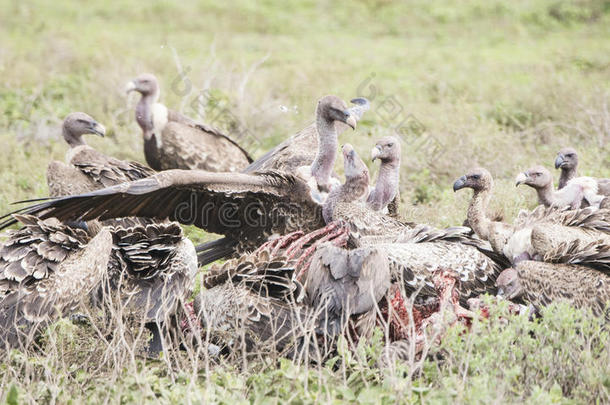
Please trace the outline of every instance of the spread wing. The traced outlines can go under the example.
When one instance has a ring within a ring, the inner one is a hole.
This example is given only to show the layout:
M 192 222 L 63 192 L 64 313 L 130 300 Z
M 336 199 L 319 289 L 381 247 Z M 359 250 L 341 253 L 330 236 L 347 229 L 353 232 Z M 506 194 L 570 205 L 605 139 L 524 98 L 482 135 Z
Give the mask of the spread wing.
M 147 178 L 114 186 L 84 194 L 51 199 L 14 212 L 35 215 L 43 219 L 55 217 L 63 221 L 75 220 L 108 219 L 132 216 L 165 219 L 196 226 L 210 232 L 222 234 L 254 245 L 274 233 L 282 234 L 299 229 L 312 230 L 323 225 L 321 207 L 311 199 L 309 189 L 305 183 L 291 175 L 274 172 L 252 174 L 214 173 L 201 171 L 169 170 Z M 11 225 L 16 222 L 9 214 L 1 218 L 0 229 Z

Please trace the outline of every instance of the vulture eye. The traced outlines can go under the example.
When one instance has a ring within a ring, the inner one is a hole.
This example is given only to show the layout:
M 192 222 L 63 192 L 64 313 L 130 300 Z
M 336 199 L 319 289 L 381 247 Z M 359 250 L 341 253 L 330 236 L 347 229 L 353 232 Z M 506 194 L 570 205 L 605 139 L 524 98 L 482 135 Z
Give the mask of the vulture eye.
M 566 157 L 571 158 L 574 156 L 571 152 L 570 154 L 566 154 Z
M 76 121 L 81 124 L 89 124 L 89 122 L 87 120 L 83 119 L 77 119 Z
M 386 145 L 390 148 L 394 146 L 394 144 L 392 143 L 390 143 Z
M 472 179 L 474 180 L 478 180 L 480 179 L 480 175 L 476 174 L 474 175 L 472 175 Z

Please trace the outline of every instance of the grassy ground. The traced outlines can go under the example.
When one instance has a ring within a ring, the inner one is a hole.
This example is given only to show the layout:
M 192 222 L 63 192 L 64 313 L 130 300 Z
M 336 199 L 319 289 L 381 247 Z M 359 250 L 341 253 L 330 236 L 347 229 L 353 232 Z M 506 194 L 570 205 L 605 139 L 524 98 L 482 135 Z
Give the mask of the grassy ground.
M 143 161 L 141 134 L 133 119 L 134 97 L 126 98 L 122 92 L 125 82 L 143 71 L 153 72 L 162 80 L 162 101 L 188 115 L 237 133 L 256 156 L 310 122 L 317 98 L 332 93 L 345 98 L 368 96 L 373 108 L 357 131 L 343 134 L 341 142 L 351 142 L 364 157 L 376 139 L 398 129 L 403 140 L 402 191 L 405 217 L 442 226 L 462 223 L 469 193 L 452 194 L 451 183 L 472 165 L 486 166 L 497 179 L 493 206 L 510 218 L 520 209 L 536 205 L 533 189 L 515 189 L 513 179 L 519 171 L 538 163 L 551 168 L 557 149 L 570 145 L 580 150 L 582 174 L 610 177 L 610 5 L 607 0 L 469 1 L 425 1 L 359 0 L 340 5 L 330 1 L 260 2 L 247 1 L 183 3 L 155 1 L 144 4 L 118 0 L 89 5 L 63 0 L 53 2 L 0 0 L 0 213 L 8 212 L 12 201 L 46 195 L 45 170 L 50 159 L 62 159 L 65 149 L 58 128 L 68 111 L 86 111 L 109 128 L 107 139 L 91 139 L 89 143 L 113 156 Z M 466 339 L 455 336 L 451 348 L 456 364 L 428 362 L 423 374 L 414 380 L 368 367 L 351 372 L 307 370 L 286 363 L 276 368 L 234 370 L 222 367 L 213 373 L 170 373 L 161 365 L 128 364 L 114 374 L 74 376 L 65 365 L 55 370 L 57 359 L 47 359 L 47 372 L 57 373 L 57 379 L 41 378 L 41 398 L 29 387 L 18 366 L 0 366 L 3 389 L 0 400 L 75 399 L 137 400 L 138 391 L 151 400 L 156 394 L 169 401 L 195 392 L 198 398 L 242 400 L 247 396 L 260 400 L 265 393 L 285 399 L 292 395 L 305 401 L 387 397 L 388 402 L 523 400 L 609 399 L 608 347 L 591 345 L 602 333 L 575 335 L 570 322 L 595 322 L 561 307 L 540 325 L 511 325 L 503 342 L 486 327 Z M 529 342 L 528 328 L 542 328 L 556 339 L 530 348 L 536 359 L 531 361 L 522 347 Z M 583 383 L 566 391 L 568 376 Z M 209 237 L 192 229 L 189 234 L 199 241 Z M 569 350 L 577 351 L 576 357 L 560 354 Z M 519 350 L 511 359 L 501 354 Z

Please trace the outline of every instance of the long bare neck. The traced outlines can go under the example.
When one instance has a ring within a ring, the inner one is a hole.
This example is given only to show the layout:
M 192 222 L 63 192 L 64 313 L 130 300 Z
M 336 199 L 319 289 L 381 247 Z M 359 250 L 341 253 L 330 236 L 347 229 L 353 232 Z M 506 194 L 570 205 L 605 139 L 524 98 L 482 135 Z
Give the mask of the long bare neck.
M 374 189 L 369 196 L 367 201 L 375 211 L 385 208 L 394 198 L 397 192 L 399 181 L 399 171 L 400 167 L 398 163 L 394 161 L 382 162 L 379 171 Z
M 71 131 L 64 127 L 62 130 L 63 136 L 65 140 L 71 148 L 73 148 L 79 146 L 86 145 L 86 142 L 83 140 L 82 135 L 74 135 Z
M 558 188 L 560 189 L 564 188 L 569 181 L 577 176 L 576 173 L 576 168 L 569 168 L 567 169 L 561 169 L 561 174 L 559 179 Z
M 329 182 L 330 177 L 335 163 L 338 145 L 338 136 L 333 121 L 332 123 L 321 117 L 317 117 L 318 146 L 318 150 L 315 158 L 312 164 L 311 169 L 312 176 L 315 178 L 319 186 L 326 186 Z
M 150 134 L 153 130 L 153 116 L 152 118 L 153 105 L 158 101 L 159 97 L 159 93 L 158 91 L 154 93 L 142 95 L 141 99 L 136 106 L 136 120 L 139 125 L 144 133 L 145 137 L 150 137 Z
M 490 227 L 492 223 L 486 216 L 486 210 L 491 197 L 491 190 L 481 190 L 479 191 L 475 190 L 467 212 L 467 218 L 470 226 L 475 233 L 482 239 L 489 240 L 490 234 Z
M 554 192 L 552 183 L 550 183 L 545 186 L 540 188 L 537 188 L 536 191 L 538 196 L 538 200 L 539 204 L 541 204 L 547 207 L 552 205 L 554 201 Z

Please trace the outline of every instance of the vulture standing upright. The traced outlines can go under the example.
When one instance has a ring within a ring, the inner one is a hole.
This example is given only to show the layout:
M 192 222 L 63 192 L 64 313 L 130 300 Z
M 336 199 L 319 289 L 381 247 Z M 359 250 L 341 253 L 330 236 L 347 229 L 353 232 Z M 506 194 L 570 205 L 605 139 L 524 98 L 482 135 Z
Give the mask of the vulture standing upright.
M 148 164 L 155 170 L 184 169 L 195 169 L 219 172 L 238 172 L 253 161 L 247 152 L 228 136 L 217 129 L 204 124 L 197 123 L 177 112 L 170 110 L 158 102 L 160 94 L 160 88 L 156 77 L 151 74 L 143 74 L 128 83 L 126 88 L 127 92 L 136 91 L 143 95 L 136 107 L 136 120 L 143 132 L 145 156 Z
M 547 207 L 556 207 L 560 208 L 567 207 L 574 209 L 580 208 L 583 203 L 600 208 L 600 204 L 604 197 L 598 194 L 598 190 L 597 181 L 590 177 L 576 177 L 571 179 L 562 189 L 555 191 L 554 189 L 552 176 L 549 170 L 541 166 L 536 166 L 519 174 L 516 179 L 516 185 L 525 184 L 535 189 L 537 193 L 539 203 Z
M 75 112 L 68 115 L 64 120 L 62 130 L 64 139 L 70 148 L 66 154 L 66 163 L 52 160 L 47 169 L 47 181 L 50 195 L 54 197 L 86 193 L 94 190 L 129 181 L 140 179 L 154 174 L 153 170 L 136 162 L 118 160 L 102 153 L 87 145 L 81 136 L 85 134 L 96 134 L 104 137 L 105 128 L 88 115 L 81 112 Z
M 401 149 L 399 140 L 395 137 L 389 136 L 381 139 L 377 142 L 371 153 L 371 157 L 374 162 L 378 158 L 381 162 L 375 187 L 370 193 L 367 199 L 367 202 L 370 208 L 377 211 L 387 209 L 389 215 L 396 217 L 398 213 L 400 195 L 399 194 L 399 179 L 401 156 Z
M 473 189 L 473 196 L 469 205 L 467 215 L 469 223 L 477 235 L 481 238 L 489 241 L 492 247 L 497 253 L 502 254 L 513 263 L 526 259 L 543 259 L 559 249 L 569 247 L 573 250 L 584 249 L 593 243 L 599 249 L 603 249 L 604 245 L 609 244 L 610 220 L 610 211 L 604 210 L 595 210 L 591 208 L 570 211 L 557 209 L 553 207 L 547 208 L 541 206 L 530 213 L 522 212 L 512 225 L 501 222 L 489 220 L 485 213 L 492 194 L 493 178 L 487 170 L 482 168 L 477 168 L 456 180 L 453 186 L 454 192 L 467 187 Z
M 228 237 L 217 244 L 222 252 L 216 258 L 256 248 L 271 234 L 283 234 L 296 230 L 314 230 L 324 225 L 321 206 L 312 196 L 313 191 L 304 180 L 294 175 L 294 171 L 283 171 L 275 169 L 253 173 L 217 173 L 195 170 L 168 170 L 146 178 L 79 195 L 52 199 L 17 211 L 46 218 L 55 217 L 63 221 L 77 220 L 108 219 L 132 216 L 171 220 L 199 227 L 207 231 L 222 234 Z M 349 110 L 343 101 L 333 95 L 322 99 L 317 109 L 318 136 L 322 139 L 327 136 L 336 137 L 337 133 L 334 127 L 337 120 L 354 125 L 357 111 Z M 286 145 L 270 155 L 265 156 L 261 166 L 274 164 L 287 167 L 300 152 L 309 157 L 313 151 L 307 148 L 303 151 L 294 145 Z M 320 167 L 327 168 L 326 159 L 334 159 L 336 149 L 330 152 L 319 152 L 322 161 Z M 315 164 L 312 170 L 314 178 L 326 179 L 326 172 L 317 173 Z M 14 224 L 14 219 L 5 216 L 0 228 Z M 309 162 L 297 159 L 299 167 Z M 320 142 L 319 148 L 324 148 L 326 143 Z
M 577 171 L 578 165 L 578 155 L 575 149 L 571 148 L 565 148 L 558 151 L 555 161 L 555 168 L 561 170 L 561 174 L 559 180 L 558 189 L 564 188 L 571 179 L 578 177 Z M 610 196 L 610 179 L 600 178 L 596 179 L 598 187 L 598 193 L 606 196 Z

